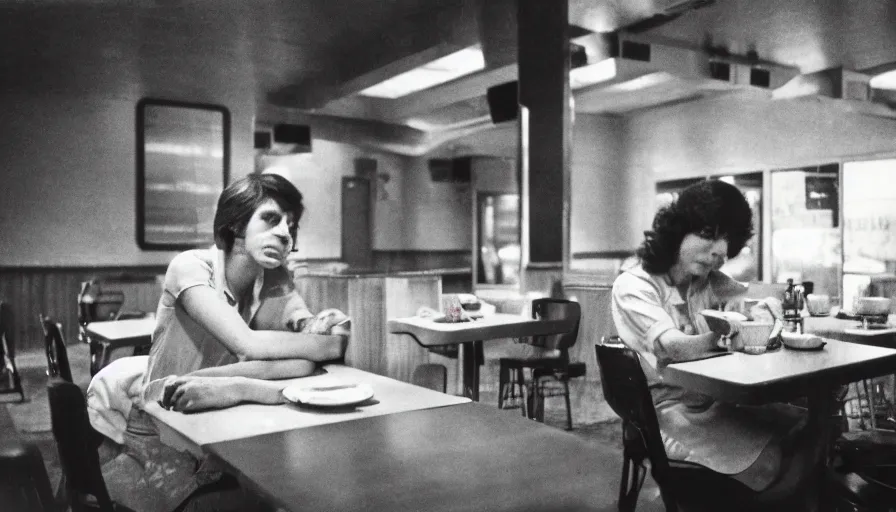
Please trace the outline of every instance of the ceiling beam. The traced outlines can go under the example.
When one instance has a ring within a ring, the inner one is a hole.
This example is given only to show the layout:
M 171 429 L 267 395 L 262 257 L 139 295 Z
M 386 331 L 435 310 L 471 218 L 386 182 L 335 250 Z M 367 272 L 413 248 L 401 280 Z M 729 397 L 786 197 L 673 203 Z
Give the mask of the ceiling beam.
M 386 33 L 379 34 L 376 41 L 357 41 L 346 51 L 329 57 L 332 64 L 328 70 L 300 83 L 287 85 L 268 95 L 268 101 L 275 105 L 310 110 L 321 108 L 331 101 L 355 94 L 386 79 L 474 44 L 478 43 L 478 27 L 474 6 L 475 0 L 456 0 L 448 2 L 439 2 L 439 10 L 429 10 L 396 22 Z
M 489 87 L 517 79 L 518 71 L 517 63 L 507 65 L 471 74 L 464 77 L 392 100 L 381 100 L 376 102 L 373 111 L 378 118 L 395 122 L 401 122 L 418 114 L 435 110 L 460 102 L 485 95 Z

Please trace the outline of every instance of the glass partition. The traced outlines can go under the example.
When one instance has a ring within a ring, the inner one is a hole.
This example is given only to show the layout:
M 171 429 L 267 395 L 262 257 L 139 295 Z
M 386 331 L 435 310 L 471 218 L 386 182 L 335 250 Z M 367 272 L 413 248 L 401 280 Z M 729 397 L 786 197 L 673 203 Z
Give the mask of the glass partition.
M 839 164 L 824 165 L 772 171 L 770 175 L 771 211 L 771 282 L 783 283 L 790 279 L 797 283 L 813 282 L 815 293 L 828 294 L 835 303 L 839 303 L 842 248 L 839 224 L 840 215 Z
M 479 192 L 477 196 L 477 245 L 478 251 L 476 281 L 476 285 L 515 286 L 519 285 L 521 256 L 520 233 L 520 198 L 518 194 L 484 193 Z
M 896 176 L 896 159 L 843 163 L 843 294 L 845 306 L 850 306 L 854 297 L 866 295 L 893 296 L 896 282 L 896 190 L 889 186 L 881 185 L 892 183 Z

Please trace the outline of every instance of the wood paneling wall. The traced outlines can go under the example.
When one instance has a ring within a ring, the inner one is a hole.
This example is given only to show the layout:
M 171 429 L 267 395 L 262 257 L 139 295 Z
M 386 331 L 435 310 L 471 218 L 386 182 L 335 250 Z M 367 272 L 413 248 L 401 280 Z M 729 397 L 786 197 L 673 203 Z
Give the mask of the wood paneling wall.
M 565 296 L 580 303 L 582 311 L 578 340 L 570 351 L 570 360 L 586 362 L 587 372 L 585 380 L 571 384 L 571 398 L 575 422 L 586 422 L 604 421 L 617 417 L 603 397 L 599 370 L 594 347 L 602 338 L 616 333 L 610 309 L 610 287 L 570 283 L 563 286 Z
M 141 267 L 133 268 L 0 268 L 0 299 L 8 301 L 12 306 L 16 322 L 16 343 L 19 350 L 37 349 L 43 347 L 43 332 L 38 320 L 38 314 L 46 315 L 63 324 L 64 334 L 68 343 L 77 342 L 78 314 L 77 299 L 81 282 L 91 279 L 103 281 L 103 289 L 124 291 L 125 297 L 123 309 L 155 312 L 161 290 L 158 280 L 165 273 L 165 267 Z
M 339 308 L 352 318 L 352 338 L 346 350 L 346 363 L 354 367 L 407 382 L 411 381 L 411 376 L 417 365 L 429 362 L 444 364 L 448 369 L 448 393 L 459 392 L 457 360 L 430 353 L 408 336 L 388 334 L 387 319 L 414 315 L 419 307 L 424 305 L 438 310 L 441 291 L 441 278 L 437 276 L 387 276 L 383 275 L 361 276 L 320 276 L 307 275 L 296 277 L 296 284 L 310 309 L 315 312 L 328 308 Z

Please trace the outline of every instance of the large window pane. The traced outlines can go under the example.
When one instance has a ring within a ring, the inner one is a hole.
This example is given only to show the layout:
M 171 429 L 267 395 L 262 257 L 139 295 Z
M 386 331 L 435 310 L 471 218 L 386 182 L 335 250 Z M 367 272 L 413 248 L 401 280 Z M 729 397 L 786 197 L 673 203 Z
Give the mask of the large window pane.
M 844 204 L 843 209 L 844 228 L 843 232 L 844 262 L 844 275 L 843 282 L 845 305 L 851 306 L 853 297 L 860 295 L 892 296 L 893 284 L 896 280 L 896 190 L 891 185 L 896 177 L 896 159 L 844 163 L 843 187 Z
M 839 165 L 831 165 L 774 171 L 770 175 L 771 197 L 771 236 L 772 282 L 783 283 L 790 279 L 797 283 L 813 281 L 815 293 L 829 294 L 836 301 L 840 301 L 839 282 L 841 270 L 841 237 L 839 227 Z

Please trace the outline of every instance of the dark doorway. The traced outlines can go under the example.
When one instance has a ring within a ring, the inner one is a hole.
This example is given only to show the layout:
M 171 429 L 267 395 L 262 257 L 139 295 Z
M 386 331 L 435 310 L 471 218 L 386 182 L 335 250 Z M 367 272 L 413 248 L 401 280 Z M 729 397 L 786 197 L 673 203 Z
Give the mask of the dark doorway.
M 369 179 L 357 177 L 342 177 L 341 215 L 341 237 L 342 261 L 348 264 L 350 268 L 363 269 L 368 269 L 372 267 L 371 202 L 371 187 Z

